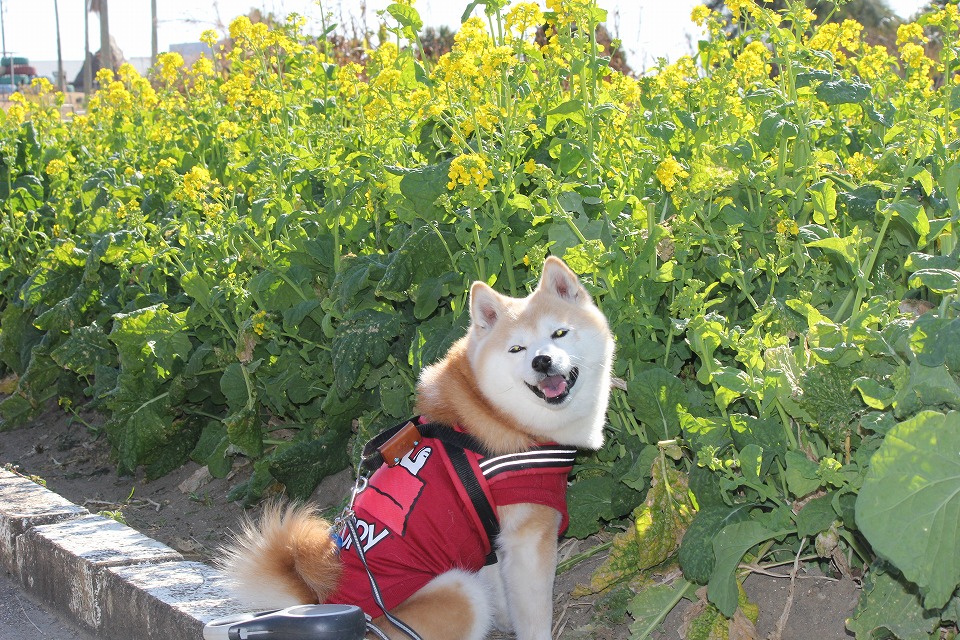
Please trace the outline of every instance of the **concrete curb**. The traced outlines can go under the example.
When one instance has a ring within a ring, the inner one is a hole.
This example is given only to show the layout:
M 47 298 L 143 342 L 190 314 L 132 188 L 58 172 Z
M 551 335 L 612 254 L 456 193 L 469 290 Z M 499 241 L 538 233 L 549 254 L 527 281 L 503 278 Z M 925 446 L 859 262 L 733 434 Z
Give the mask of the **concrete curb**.
M 101 638 L 112 640 L 126 640 L 130 638 L 195 640 L 201 638 L 204 625 L 213 619 L 243 611 L 243 606 L 229 595 L 222 578 L 214 569 L 202 563 L 187 561 L 175 550 L 113 520 L 95 515 L 25 478 L 0 468 L 0 563 L 33 596 Z

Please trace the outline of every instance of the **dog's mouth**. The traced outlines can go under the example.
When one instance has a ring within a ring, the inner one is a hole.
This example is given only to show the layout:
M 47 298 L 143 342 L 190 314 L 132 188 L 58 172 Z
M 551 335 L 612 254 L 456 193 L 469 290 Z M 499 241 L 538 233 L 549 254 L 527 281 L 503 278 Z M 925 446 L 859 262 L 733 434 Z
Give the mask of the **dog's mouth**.
M 550 404 L 559 404 L 565 401 L 577 380 L 579 375 L 579 369 L 574 367 L 565 375 L 550 375 L 546 376 L 535 385 L 529 383 L 525 383 L 533 393 Z

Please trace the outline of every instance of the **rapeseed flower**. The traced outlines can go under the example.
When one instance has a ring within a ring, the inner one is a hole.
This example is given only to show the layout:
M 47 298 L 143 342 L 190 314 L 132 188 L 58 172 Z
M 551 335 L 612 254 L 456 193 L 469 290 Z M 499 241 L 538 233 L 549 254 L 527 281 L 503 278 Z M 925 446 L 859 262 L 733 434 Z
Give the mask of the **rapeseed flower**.
M 522 2 L 515 5 L 510 9 L 505 18 L 505 23 L 506 29 L 517 37 L 522 39 L 527 30 L 536 30 L 544 21 L 544 17 L 540 8 L 537 4 L 529 2 Z
M 201 199 L 204 191 L 211 182 L 211 176 L 208 170 L 204 167 L 197 165 L 183 176 L 183 189 L 184 193 L 189 199 L 196 200 Z
M 482 191 L 494 176 L 484 156 L 478 153 L 462 154 L 452 161 L 448 174 L 450 180 L 447 185 L 449 190 L 453 190 L 459 185 L 467 186 L 474 185 Z
M 672 155 L 659 163 L 654 173 L 657 178 L 664 187 L 666 191 L 671 192 L 676 186 L 680 179 L 684 179 L 689 177 L 689 173 Z
M 48 162 L 45 168 L 45 173 L 53 177 L 60 175 L 68 171 L 68 165 L 61 159 L 55 158 Z
M 752 0 L 727 0 L 726 4 L 733 16 L 734 20 L 740 20 L 742 12 L 746 11 L 748 13 L 752 12 L 756 7 Z
M 179 53 L 173 52 L 166 52 L 158 55 L 157 60 L 156 67 L 161 78 L 167 85 L 172 85 L 177 81 L 180 71 L 184 65 L 184 59 Z
M 739 71 L 745 83 L 748 83 L 765 77 L 769 75 L 771 69 L 767 61 L 770 57 L 770 53 L 764 45 L 758 41 L 753 41 L 746 46 L 743 51 L 734 63 L 734 67 Z
M 695 23 L 698 26 L 703 27 L 712 12 L 707 6 L 701 4 L 694 7 L 691 13 L 691 21 Z

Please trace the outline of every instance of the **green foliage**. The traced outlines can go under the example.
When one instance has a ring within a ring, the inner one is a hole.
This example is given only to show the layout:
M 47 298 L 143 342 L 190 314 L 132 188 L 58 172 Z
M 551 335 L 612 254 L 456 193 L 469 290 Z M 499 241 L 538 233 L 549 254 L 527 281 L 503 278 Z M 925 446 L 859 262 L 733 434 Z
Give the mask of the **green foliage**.
M 633 79 L 613 70 L 595 35 L 606 13 L 593 3 L 558 1 L 548 14 L 527 16 L 499 1 L 469 3 L 485 17 L 465 20 L 451 53 L 430 60 L 419 41 L 422 20 L 415 8 L 393 3 L 382 15 L 388 37 L 360 63 L 337 63 L 329 41 L 310 41 L 295 22 L 270 29 L 239 18 L 231 26 L 231 48 L 186 70 L 173 53 L 162 56 L 149 81 L 128 68 L 104 76 L 86 114 L 62 120 L 55 95 L 39 86 L 35 98 L 16 97 L 0 121 L 0 372 L 16 388 L 0 401 L 0 429 L 12 428 L 55 397 L 101 409 L 119 470 L 159 475 L 190 458 L 226 478 L 237 455 L 254 458 L 253 475 L 230 496 L 251 502 L 282 484 L 290 495 L 307 496 L 322 477 L 348 464 L 360 440 L 411 413 L 416 376 L 465 332 L 469 283 L 480 280 L 518 297 L 530 289 L 546 254 L 562 256 L 577 270 L 609 319 L 618 344 L 615 371 L 627 390 L 613 390 L 605 447 L 579 459 L 569 496 L 572 535 L 582 537 L 626 523 L 592 589 L 635 589 L 645 572 L 679 563 L 685 579 L 638 594 L 625 605 L 640 639 L 697 583 L 705 588 L 700 633 L 720 633 L 744 618 L 737 569 L 742 562 L 783 564 L 797 557 L 842 571 L 867 571 L 868 584 L 851 627 L 860 637 L 923 637 L 957 622 L 958 552 L 946 522 L 957 519 L 956 417 L 960 404 L 960 154 L 956 4 L 927 14 L 889 50 L 868 44 L 854 23 L 815 21 L 795 2 L 778 11 L 755 1 L 732 3 L 728 13 L 693 12 L 708 30 L 696 54 Z M 535 30 L 546 21 L 553 25 L 548 41 L 536 41 Z

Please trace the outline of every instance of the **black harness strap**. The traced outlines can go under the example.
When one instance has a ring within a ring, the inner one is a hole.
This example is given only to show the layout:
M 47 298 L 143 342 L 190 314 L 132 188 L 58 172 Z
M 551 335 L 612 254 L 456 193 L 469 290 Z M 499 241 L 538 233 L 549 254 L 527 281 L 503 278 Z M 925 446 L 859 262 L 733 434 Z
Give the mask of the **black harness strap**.
M 475 472 L 466 455 L 467 449 L 483 457 L 489 456 L 490 452 L 473 436 L 439 423 L 432 423 L 419 424 L 417 417 L 387 429 L 374 437 L 364 446 L 360 470 L 371 471 L 390 461 L 385 460 L 379 449 L 412 422 L 423 438 L 432 438 L 441 442 L 480 519 L 491 547 L 486 563 L 493 564 L 497 561 L 495 550 L 495 541 L 500 531 L 499 522 L 494 509 L 483 490 Z
M 499 521 L 468 460 L 464 449 L 453 444 L 444 441 L 443 444 L 456 472 L 468 495 L 479 517 L 491 546 L 491 550 L 486 559 L 486 565 L 496 564 L 497 560 L 495 548 L 495 541 L 500 532 Z

